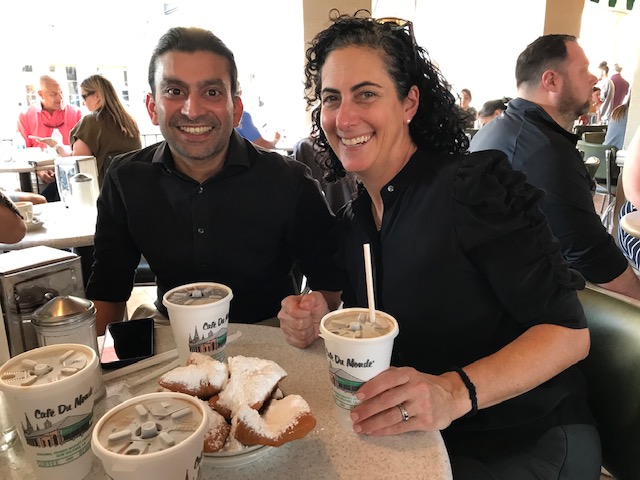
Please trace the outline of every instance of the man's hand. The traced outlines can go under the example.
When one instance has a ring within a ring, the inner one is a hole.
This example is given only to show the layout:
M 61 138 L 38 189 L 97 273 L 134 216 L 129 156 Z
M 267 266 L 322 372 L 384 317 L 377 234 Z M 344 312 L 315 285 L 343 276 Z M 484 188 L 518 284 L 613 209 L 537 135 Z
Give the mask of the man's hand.
M 320 321 L 325 314 L 330 311 L 323 295 L 319 292 L 312 292 L 305 295 L 300 295 L 290 296 L 284 299 L 281 304 L 281 309 L 278 315 L 281 328 L 285 336 L 286 341 L 294 346 L 305 348 L 315 341 L 319 336 L 319 329 Z
M 52 170 L 43 170 L 37 172 L 37 175 L 45 185 L 53 182 L 54 180 L 55 182 L 55 172 Z

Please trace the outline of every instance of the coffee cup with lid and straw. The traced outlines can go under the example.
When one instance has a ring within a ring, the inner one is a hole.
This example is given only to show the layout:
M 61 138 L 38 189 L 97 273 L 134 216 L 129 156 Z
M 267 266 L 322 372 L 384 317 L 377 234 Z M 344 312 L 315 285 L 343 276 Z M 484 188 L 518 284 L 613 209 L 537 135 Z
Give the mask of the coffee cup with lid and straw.
M 398 324 L 394 317 L 375 308 L 375 300 L 370 245 L 364 243 L 363 248 L 367 288 L 368 308 L 357 307 L 340 309 L 329 313 L 323 317 L 320 323 L 320 335 L 324 341 L 333 393 L 336 416 L 339 423 L 351 430 L 353 425 L 349 413 L 359 402 L 354 394 L 364 383 L 389 368 L 395 338 L 399 332 Z

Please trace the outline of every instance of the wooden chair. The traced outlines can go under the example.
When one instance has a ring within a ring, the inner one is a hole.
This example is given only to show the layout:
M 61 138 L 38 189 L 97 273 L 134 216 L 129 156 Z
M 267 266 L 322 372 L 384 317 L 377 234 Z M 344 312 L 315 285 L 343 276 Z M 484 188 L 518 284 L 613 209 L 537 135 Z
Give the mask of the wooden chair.
M 605 290 L 593 285 L 578 293 L 585 312 L 591 335 L 591 348 L 588 357 L 578 365 L 586 377 L 589 406 L 596 420 L 602 442 L 603 466 L 618 480 L 640 480 L 640 461 L 637 456 L 640 451 L 640 302 Z

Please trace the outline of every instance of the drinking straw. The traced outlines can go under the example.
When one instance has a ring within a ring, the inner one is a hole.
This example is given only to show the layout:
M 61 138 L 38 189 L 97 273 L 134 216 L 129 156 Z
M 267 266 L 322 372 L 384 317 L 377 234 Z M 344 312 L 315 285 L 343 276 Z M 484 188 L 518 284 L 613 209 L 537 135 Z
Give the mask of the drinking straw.
M 370 244 L 363 244 L 366 279 L 369 314 L 369 321 L 376 324 L 374 290 L 373 281 L 372 268 L 371 257 Z

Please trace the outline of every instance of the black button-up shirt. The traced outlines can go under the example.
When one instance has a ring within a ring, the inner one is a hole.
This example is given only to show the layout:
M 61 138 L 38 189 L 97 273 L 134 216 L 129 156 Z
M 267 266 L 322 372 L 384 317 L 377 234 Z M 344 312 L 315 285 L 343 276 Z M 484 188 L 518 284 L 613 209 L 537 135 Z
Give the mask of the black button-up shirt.
M 131 291 L 135 269 L 143 253 L 157 279 L 159 302 L 163 293 L 176 286 L 199 281 L 214 281 L 231 286 L 234 296 L 231 304 L 230 321 L 250 323 L 277 315 L 282 298 L 295 292 L 290 272 L 295 260 L 314 290 L 341 290 L 335 274 L 328 269 L 334 250 L 332 235 L 335 222 L 316 181 L 312 179 L 306 166 L 275 153 L 259 150 L 233 132 L 223 170 L 201 184 L 176 170 L 170 150 L 165 142 L 117 158 L 109 169 L 98 203 L 98 218 L 95 241 L 95 262 L 87 290 L 87 298 L 114 302 L 127 301 Z

